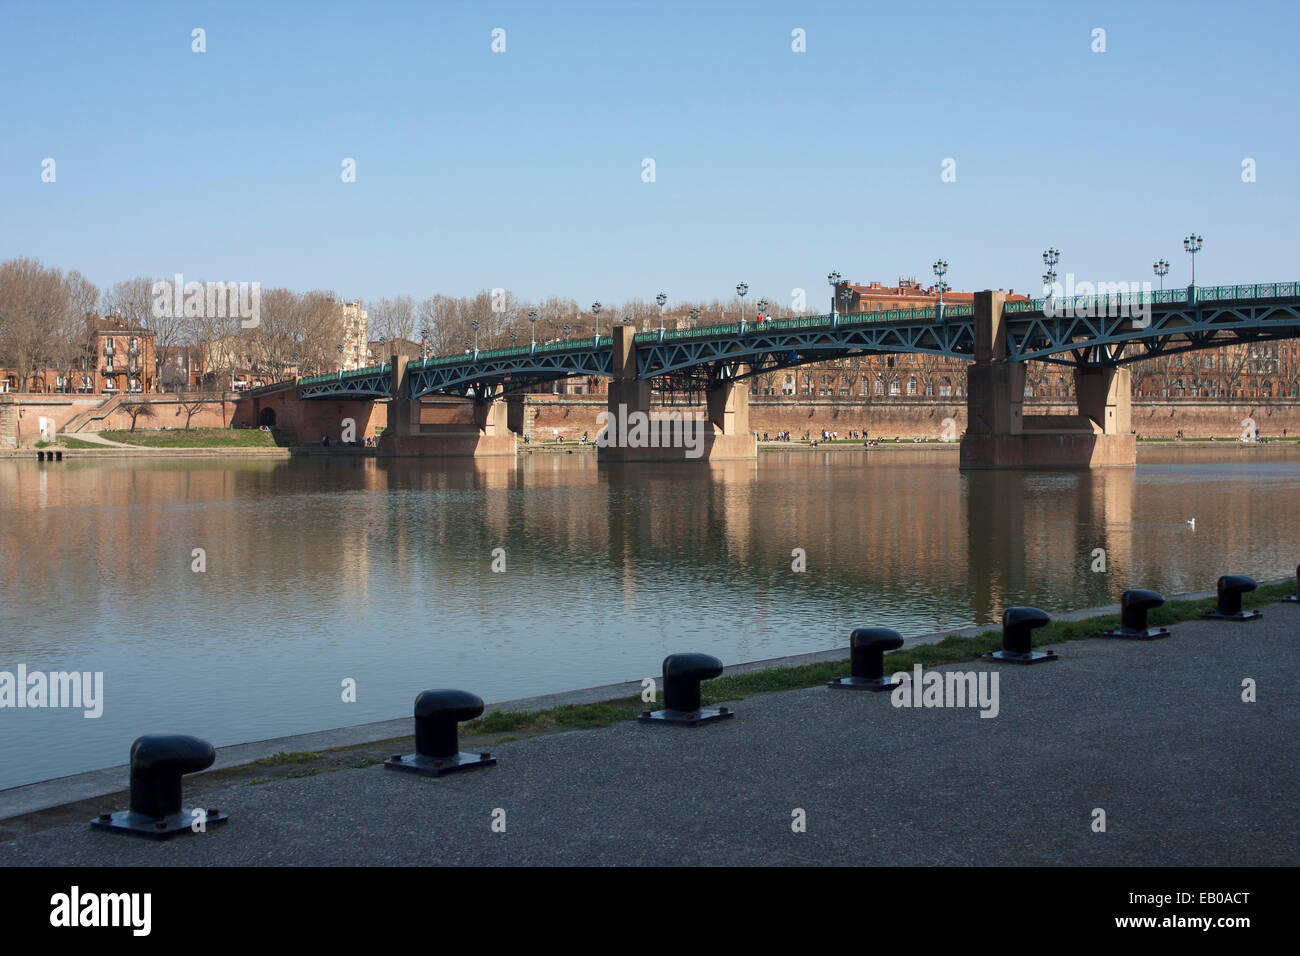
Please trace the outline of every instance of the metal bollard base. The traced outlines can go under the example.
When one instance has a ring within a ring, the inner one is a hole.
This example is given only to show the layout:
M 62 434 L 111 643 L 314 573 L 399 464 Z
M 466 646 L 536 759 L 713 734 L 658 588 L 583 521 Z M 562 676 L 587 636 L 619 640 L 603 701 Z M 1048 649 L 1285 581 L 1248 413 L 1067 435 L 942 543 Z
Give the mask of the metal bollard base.
M 901 681 L 893 680 L 889 677 L 867 678 L 850 676 L 829 681 L 827 686 L 831 688 L 873 691 L 888 691 L 901 685 Z
M 1048 651 L 1032 651 L 1023 653 L 1008 651 L 995 651 L 982 655 L 983 659 L 1004 663 L 1019 664 L 1025 665 L 1057 660 L 1058 656 L 1054 652 Z
M 439 777 L 453 773 L 497 765 L 497 760 L 489 755 L 461 752 L 447 757 L 434 757 L 417 754 L 400 755 L 388 758 L 384 762 L 385 769 L 399 770 L 429 776 Z
M 1255 620 L 1262 617 L 1262 612 L 1255 610 L 1244 610 L 1233 614 L 1223 614 L 1217 611 L 1210 611 L 1203 614 L 1203 619 L 1241 622 Z
M 183 808 L 178 812 L 159 818 L 136 813 L 127 810 L 103 814 L 89 822 L 92 828 L 157 840 L 164 840 L 188 833 L 196 832 L 193 827 L 196 820 L 195 809 Z M 204 811 L 207 815 L 202 818 L 204 827 L 208 828 L 227 823 L 229 819 L 228 815 L 215 811 Z
M 1164 627 L 1141 629 L 1133 629 L 1121 627 L 1103 632 L 1102 637 L 1137 640 L 1150 640 L 1172 636 L 1170 630 Z
M 638 722 L 676 725 L 693 727 L 702 724 L 735 718 L 734 712 L 725 708 L 702 708 L 696 711 L 682 711 L 666 709 L 652 712 L 646 711 L 637 717 Z

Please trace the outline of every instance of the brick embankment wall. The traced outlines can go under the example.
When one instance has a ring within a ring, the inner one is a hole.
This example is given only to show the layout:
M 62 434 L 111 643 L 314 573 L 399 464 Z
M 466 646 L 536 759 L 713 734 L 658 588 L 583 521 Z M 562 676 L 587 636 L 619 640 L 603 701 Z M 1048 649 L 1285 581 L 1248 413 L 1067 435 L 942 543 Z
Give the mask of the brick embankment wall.
M 132 427 L 131 410 L 140 409 L 135 422 L 136 429 L 184 428 L 188 419 L 191 428 L 229 427 L 237 404 L 230 396 L 223 401 L 221 396 L 180 398 L 172 394 L 133 396 L 125 399 L 101 418 L 97 416 L 83 423 L 80 431 L 126 430 Z M 40 418 L 51 420 L 58 434 L 65 434 L 76 419 L 103 406 L 109 408 L 115 395 L 8 394 L 0 397 L 5 407 L 0 417 L 0 439 L 11 439 L 24 445 L 40 439 Z M 196 402 L 201 402 L 191 413 L 186 410 Z
M 959 438 L 967 425 L 965 399 L 906 399 L 862 401 L 820 399 L 795 402 L 751 397 L 749 404 L 751 429 L 761 434 L 788 431 L 800 439 L 808 431 L 818 437 L 823 429 L 837 431 L 844 438 L 849 431 L 867 432 L 871 437 L 936 439 L 944 437 L 945 421 L 951 418 L 954 435 Z M 1263 437 L 1300 435 L 1300 402 L 1228 402 L 1199 399 L 1176 400 L 1140 399 L 1133 401 L 1132 414 L 1133 427 L 1143 438 L 1174 438 L 1181 429 L 1186 437 L 1235 437 L 1241 434 L 1244 420 L 1252 419 Z M 598 430 L 597 415 L 607 408 L 604 397 L 529 395 L 526 402 L 525 431 L 535 441 L 554 441 L 555 431 L 566 440 L 580 439 L 585 430 L 593 441 Z M 1024 412 L 1029 415 L 1076 416 L 1078 411 L 1072 402 L 1026 402 Z M 655 406 L 656 410 L 679 410 L 685 413 L 704 412 L 704 406 Z

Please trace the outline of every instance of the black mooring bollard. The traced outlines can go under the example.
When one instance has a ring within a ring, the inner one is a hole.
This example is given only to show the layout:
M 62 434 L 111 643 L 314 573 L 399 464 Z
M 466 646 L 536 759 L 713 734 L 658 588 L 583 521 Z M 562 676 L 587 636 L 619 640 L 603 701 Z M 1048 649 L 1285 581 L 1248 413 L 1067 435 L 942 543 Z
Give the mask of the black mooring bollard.
M 205 828 L 226 823 L 229 817 L 214 809 L 187 809 L 182 806 L 182 775 L 205 769 L 213 764 L 216 755 L 212 744 L 199 738 L 183 735 L 145 735 L 134 740 L 130 752 L 130 810 L 104 813 L 90 823 L 93 828 L 163 840 L 183 833 L 204 832 Z
M 983 654 L 983 658 L 1006 663 L 1025 664 L 1034 664 L 1058 659 L 1056 653 L 1049 651 L 1032 651 L 1031 630 L 1050 624 L 1050 617 L 1042 610 L 1030 607 L 1010 607 L 1005 609 L 1002 618 L 1003 642 L 1002 650 Z
M 458 724 L 480 716 L 484 711 L 484 701 L 472 693 L 452 689 L 425 690 L 415 698 L 414 711 L 416 754 L 394 755 L 384 762 L 385 768 L 411 772 L 429 776 L 438 776 L 495 765 L 498 761 L 486 752 L 476 754 L 459 751 Z
M 38 451 L 38 462 L 43 462 L 45 459 L 45 451 Z
M 904 641 L 897 631 L 883 627 L 864 627 L 853 630 L 850 637 L 851 676 L 828 681 L 830 688 L 881 691 L 890 690 L 902 683 L 884 676 L 883 656 L 886 651 L 899 649 Z
M 735 714 L 728 707 L 706 708 L 701 707 L 701 682 L 720 676 L 724 669 L 721 661 L 709 655 L 698 653 L 671 654 L 664 659 L 662 667 L 664 686 L 664 709 L 652 712 L 646 710 L 638 717 L 638 721 L 691 726 L 733 718 Z
M 1242 611 L 1242 594 L 1256 590 L 1258 584 L 1247 575 L 1222 575 L 1217 581 L 1217 607 L 1215 611 L 1205 612 L 1204 618 L 1208 619 L 1234 621 L 1248 621 L 1262 618 L 1262 613 L 1258 611 Z
M 1283 601 L 1289 603 L 1300 603 L 1300 566 L 1298 566 L 1296 573 L 1296 594 L 1290 595 L 1283 598 Z
M 1165 627 L 1148 628 L 1148 612 L 1163 605 L 1165 599 L 1158 593 L 1150 590 L 1132 589 L 1123 591 L 1121 598 L 1121 627 L 1103 632 L 1104 637 L 1144 640 L 1160 638 L 1170 636 L 1170 631 Z

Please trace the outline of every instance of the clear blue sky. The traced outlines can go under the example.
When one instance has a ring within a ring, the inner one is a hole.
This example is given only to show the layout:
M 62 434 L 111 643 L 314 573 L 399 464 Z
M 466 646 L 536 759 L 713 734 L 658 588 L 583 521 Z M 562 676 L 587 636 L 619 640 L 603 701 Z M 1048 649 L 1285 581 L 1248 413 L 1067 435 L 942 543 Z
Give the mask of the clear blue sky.
M 529 299 L 554 294 L 593 299 L 725 297 L 740 279 L 769 297 L 803 286 L 820 309 L 831 268 L 858 282 L 928 274 L 934 258 L 947 258 L 953 288 L 1038 288 L 1043 247 L 1062 249 L 1059 270 L 1092 281 L 1150 280 L 1155 257 L 1174 263 L 1168 284 L 1186 284 L 1189 265 L 1180 240 L 1193 229 L 1206 237 L 1196 274 L 1202 284 L 1300 279 L 1300 3 L 657 3 L 0 3 L 0 55 L 7 89 L 0 101 L 0 259 L 24 254 L 106 284 L 140 274 L 329 289 L 349 298 L 466 293 L 501 286 Z M 340 182 L 343 158 L 356 158 L 357 183 Z M 192 28 L 205 28 L 207 53 L 191 53 Z M 1257 183 L 1240 181 L 1244 157 L 1257 160 Z M 956 159 L 957 182 L 941 183 L 941 162 Z M 56 159 L 57 182 L 41 182 L 43 158 Z M 807 53 L 792 53 L 792 29 L 806 30 Z M 506 53 L 491 52 L 491 30 L 506 30 Z M 1106 53 L 1090 51 L 1095 27 L 1106 29 Z M 641 182 L 644 157 L 655 159 L 657 182 Z

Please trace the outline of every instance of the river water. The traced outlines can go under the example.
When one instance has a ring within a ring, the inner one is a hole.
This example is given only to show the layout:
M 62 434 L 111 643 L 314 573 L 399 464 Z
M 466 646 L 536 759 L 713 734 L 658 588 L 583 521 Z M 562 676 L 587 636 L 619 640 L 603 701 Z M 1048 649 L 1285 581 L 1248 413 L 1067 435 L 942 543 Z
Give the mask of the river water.
M 455 461 L 348 459 L 138 461 L 0 462 L 0 670 L 104 672 L 103 714 L 94 720 L 72 709 L 0 709 L 0 788 L 126 762 L 130 741 L 144 732 L 193 733 L 221 745 L 408 715 L 416 692 L 441 685 L 469 689 L 490 702 L 656 675 L 667 652 L 704 650 L 730 664 L 844 646 L 853 627 L 884 624 L 908 634 L 996 621 L 1003 606 L 1026 603 L 1054 611 L 1113 603 L 1126 586 L 1172 593 L 1212 588 L 1220 573 L 1248 573 L 1262 580 L 1293 574 L 1300 555 L 1300 446 L 1248 449 L 1145 448 L 1138 468 L 1079 473 L 959 472 L 953 450 L 766 452 L 747 463 L 608 466 L 587 455 L 540 454 L 509 460 Z M 343 702 L 342 684 L 356 681 L 356 702 Z

